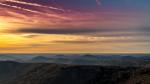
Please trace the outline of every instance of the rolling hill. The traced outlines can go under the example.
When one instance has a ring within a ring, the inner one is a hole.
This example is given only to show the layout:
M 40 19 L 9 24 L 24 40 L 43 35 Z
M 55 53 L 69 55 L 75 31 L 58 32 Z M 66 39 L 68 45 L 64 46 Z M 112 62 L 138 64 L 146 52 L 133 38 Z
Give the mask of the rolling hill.
M 108 66 L 90 65 L 71 65 L 59 64 L 41 63 L 22 63 L 6 61 L 7 62 L 0 62 L 0 84 L 150 84 L 150 67 L 130 67 L 112 66 Z

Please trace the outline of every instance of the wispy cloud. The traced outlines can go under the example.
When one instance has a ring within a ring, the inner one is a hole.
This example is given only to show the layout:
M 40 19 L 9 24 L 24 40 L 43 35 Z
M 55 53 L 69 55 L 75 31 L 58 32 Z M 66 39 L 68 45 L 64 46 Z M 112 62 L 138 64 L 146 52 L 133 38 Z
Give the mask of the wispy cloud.
M 21 4 L 33 6 L 38 7 L 46 8 L 55 10 L 64 11 L 66 10 L 59 8 L 50 6 L 46 6 L 41 4 L 33 3 L 26 2 L 18 0 L 5 0 L 2 2 L 6 1 L 7 2 L 11 2 Z
M 53 43 L 58 43 L 71 44 L 85 44 L 98 43 L 98 41 L 83 41 L 77 40 L 75 41 L 53 41 Z
M 74 29 L 68 28 L 61 28 L 63 29 L 59 28 L 58 29 L 56 28 L 21 28 L 23 29 L 19 29 L 15 31 L 14 32 L 18 33 L 16 32 L 21 33 L 33 33 L 46 34 L 78 34 L 82 33 L 80 34 L 84 33 L 97 32 L 101 30 L 102 29 L 92 29 L 88 28 L 90 29 L 85 28 L 87 29 L 81 28 L 75 28 L 77 29 L 73 28 Z

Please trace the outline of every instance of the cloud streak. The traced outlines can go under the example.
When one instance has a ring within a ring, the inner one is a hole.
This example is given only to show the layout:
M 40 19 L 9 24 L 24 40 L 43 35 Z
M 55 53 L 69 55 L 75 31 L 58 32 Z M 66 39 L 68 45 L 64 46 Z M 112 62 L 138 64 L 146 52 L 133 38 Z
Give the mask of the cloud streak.
M 53 18 L 64 19 L 68 20 L 70 18 L 62 16 L 59 14 L 51 12 L 53 11 L 48 9 L 51 9 L 66 12 L 64 10 L 59 8 L 48 6 L 46 6 L 34 3 L 30 3 L 21 1 L 13 0 L 2 0 L 4 1 L 0 1 L 0 5 L 3 6 L 7 7 L 7 9 L 11 10 L 9 9 L 13 10 L 11 9 L 16 9 L 20 12 L 21 11 L 26 12 L 33 13 L 37 15 L 45 16 Z M 12 2 L 17 3 L 21 5 L 21 4 L 35 6 L 35 7 L 39 7 L 39 9 L 47 8 L 43 10 L 47 10 L 45 12 L 38 10 L 32 9 L 32 6 L 31 8 L 27 8 L 22 6 L 18 6 L 18 5 L 11 3 L 13 4 L 4 3 L 7 2 Z
M 21 10 L 30 12 L 35 13 L 41 14 L 40 13 L 40 12 L 28 9 L 27 9 L 20 7 L 12 5 L 1 3 L 0 4 L 1 5 L 13 8 Z
M 35 33 L 48 34 L 75 34 L 84 33 L 97 32 L 101 30 L 99 29 L 89 29 L 91 28 L 87 29 L 86 27 L 86 29 L 82 28 L 78 29 L 80 28 L 74 29 L 76 28 L 70 29 L 72 28 L 65 28 L 67 29 L 61 28 L 63 29 L 59 28 L 58 29 L 56 28 L 51 29 L 53 28 L 21 28 L 23 29 L 19 29 L 13 32 L 24 33 Z
M 81 41 L 77 40 L 75 41 L 53 41 L 53 43 L 58 43 L 71 44 L 85 44 L 98 43 L 98 41 Z
M 131 29 L 123 28 L 125 29 L 121 29 L 115 28 L 117 29 L 113 28 L 114 29 L 110 28 L 42 28 L 36 27 L 34 28 L 22 28 L 15 30 L 10 30 L 10 32 L 23 33 L 32 33 L 47 34 L 83 34 L 90 33 L 88 34 L 92 33 L 91 34 L 93 33 L 98 35 L 98 33 L 101 35 L 107 35 L 105 36 L 109 35 L 108 36 L 112 34 L 112 36 L 118 34 L 120 36 L 131 35 L 135 36 L 134 35 L 140 34 L 142 35 L 144 31 L 146 33 L 144 34 L 149 34 L 150 29 L 148 28 L 138 28 L 140 29 L 136 28 L 137 29 L 133 28 Z
M 14 0 L 5 0 L 3 1 L 10 2 L 21 4 L 33 6 L 38 7 L 47 8 L 55 10 L 64 11 L 66 10 L 63 9 L 50 6 L 46 6 L 39 4 L 35 3 L 31 3 L 22 1 Z
M 130 39 L 132 38 L 123 38 L 125 39 L 121 38 L 123 39 L 119 38 L 118 39 L 116 38 L 111 38 L 109 39 L 105 39 L 101 40 L 103 39 L 95 40 L 85 40 L 87 39 L 83 40 L 69 40 L 71 41 L 67 40 L 61 40 L 53 41 L 53 43 L 60 43 L 69 44 L 67 43 L 72 44 L 94 44 L 107 43 L 111 43 L 115 44 L 120 43 L 149 43 L 150 41 L 149 39 L 145 40 L 147 39 L 140 40 L 135 38 Z

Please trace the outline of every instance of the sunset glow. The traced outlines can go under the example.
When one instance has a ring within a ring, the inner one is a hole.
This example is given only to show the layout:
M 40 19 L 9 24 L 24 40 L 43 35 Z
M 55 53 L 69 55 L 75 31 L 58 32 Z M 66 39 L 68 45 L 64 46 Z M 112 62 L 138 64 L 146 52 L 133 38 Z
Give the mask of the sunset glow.
M 150 31 L 150 23 L 149 25 L 150 19 L 150 9 L 149 0 L 0 0 L 0 53 L 149 53 L 150 47 L 150 37 L 149 39 Z

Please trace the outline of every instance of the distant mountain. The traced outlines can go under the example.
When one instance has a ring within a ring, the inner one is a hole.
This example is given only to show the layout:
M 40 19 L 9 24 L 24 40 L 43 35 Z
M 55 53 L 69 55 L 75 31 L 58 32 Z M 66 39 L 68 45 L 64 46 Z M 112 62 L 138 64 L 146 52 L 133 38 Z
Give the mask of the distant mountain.
M 24 54 L 0 54 L 0 61 L 13 61 L 25 63 L 49 63 L 66 64 L 70 64 L 87 65 L 102 65 L 107 66 L 105 65 L 110 66 L 142 66 L 150 64 L 150 56 L 148 55 L 143 54 L 141 55 L 126 55 L 124 54 L 120 55 L 118 54 L 119 55 L 109 54 L 110 55 L 104 54 L 105 55 L 101 54 L 100 55 L 98 54 L 66 54 L 68 55 L 62 54 L 57 54 L 59 55 L 55 54 L 50 55 L 48 54 L 38 54 L 40 55 L 32 54 L 28 54 L 30 55 Z
M 42 56 L 38 56 L 33 58 L 30 60 L 33 62 L 48 62 L 50 58 L 49 58 Z
M 9 61 L 18 59 L 12 56 L 2 55 L 0 57 L 0 61 L 5 61 L 9 60 Z
M 103 65 L 107 66 L 105 65 L 110 66 L 143 66 L 149 64 L 150 64 L 150 59 L 146 58 L 147 57 L 141 58 L 143 57 L 137 57 L 128 55 L 122 56 L 103 56 L 95 55 L 85 54 L 87 55 L 75 56 L 76 55 L 70 56 L 59 55 L 55 56 L 36 56 L 31 59 L 32 60 L 25 61 L 27 62 L 42 63 L 51 63 L 66 64 L 71 64 L 86 65 Z
M 98 59 L 102 56 L 93 55 L 87 54 L 80 57 L 85 58 L 93 58 L 96 59 L 94 58 Z
M 23 62 L 29 60 L 33 58 L 33 56 L 23 55 L 16 54 L 18 55 L 12 54 L 0 54 L 0 61 L 10 61 Z

